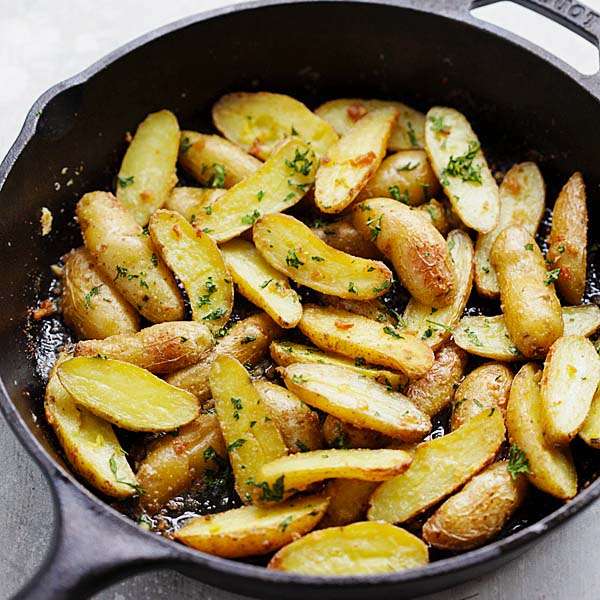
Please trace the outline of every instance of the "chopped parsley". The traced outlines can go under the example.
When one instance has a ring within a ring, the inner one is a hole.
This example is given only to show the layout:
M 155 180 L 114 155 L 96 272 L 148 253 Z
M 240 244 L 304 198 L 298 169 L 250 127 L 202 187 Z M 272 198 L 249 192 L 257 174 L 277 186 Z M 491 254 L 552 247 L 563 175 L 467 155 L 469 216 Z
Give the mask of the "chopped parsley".
M 295 374 L 291 376 L 293 381 L 294 382 L 298 384 L 304 383 L 308 381 L 304 376 Z
M 431 124 L 430 129 L 435 133 L 441 133 L 447 136 L 450 132 L 450 127 L 444 124 L 443 120 L 443 116 L 437 117 L 430 116 L 428 120 L 429 120 Z
M 551 270 L 547 272 L 547 275 L 544 282 L 546 286 L 548 286 L 558 279 L 558 278 L 560 274 L 560 267 Z
M 300 452 L 306 452 L 310 451 L 310 448 L 305 445 L 301 440 L 297 439 L 295 441 L 296 448 L 297 447 Z
M 383 332 L 395 339 L 404 339 L 404 337 L 399 334 L 398 333 L 395 329 L 389 326 L 385 326 L 383 329 Z
M 210 177 L 207 182 L 207 186 L 215 189 L 220 188 L 224 188 L 225 186 L 226 171 L 225 167 L 219 164 L 215 163 L 212 166 L 214 173 Z
M 271 502 L 280 502 L 283 498 L 285 489 L 284 486 L 284 475 L 282 475 L 273 483 L 272 487 L 266 482 L 256 483 L 252 477 L 247 481 L 247 485 L 263 490 L 262 491 L 258 501 Z
M 215 310 L 203 317 L 203 320 L 217 320 L 224 316 L 226 314 L 227 310 L 224 308 L 217 308 Z
M 291 515 L 282 521 L 282 522 L 279 526 L 279 527 L 283 533 L 291 523 L 293 518 L 292 517 Z
M 358 291 L 354 283 L 354 282 L 350 281 L 348 287 L 348 292 L 355 294 L 358 294 Z
M 529 473 L 530 469 L 529 460 L 524 451 L 514 444 L 510 446 L 509 455 L 509 459 L 507 469 L 514 481 L 516 479 L 519 473 Z
M 155 268 L 158 267 L 158 259 L 155 253 L 152 253 L 151 257 L 151 261 L 152 263 Z
M 260 190 L 257 194 L 257 199 L 259 202 L 263 199 L 265 194 L 263 190 Z
M 410 171 L 411 171 L 417 168 L 420 164 L 420 162 L 415 162 L 414 164 L 409 161 L 401 167 L 397 167 L 396 170 L 397 172 Z
M 372 292 L 377 293 L 382 292 L 390 287 L 392 283 L 392 279 L 387 279 L 380 285 L 382 286 L 374 287 Z
M 528 251 L 533 251 L 533 243 L 528 243 L 523 247 Z
M 103 284 L 94 287 L 89 291 L 85 297 L 84 306 L 87 311 L 89 309 L 91 298 L 97 295 L 98 295 Z
M 411 146 L 415 147 L 419 147 L 419 144 L 417 139 L 416 136 L 412 122 L 409 121 L 407 124 L 408 134 L 409 139 Z
M 291 161 L 286 159 L 285 163 L 287 167 L 288 167 L 301 174 L 307 176 L 310 174 L 313 161 L 309 160 L 307 157 L 309 151 L 307 148 L 304 152 L 300 152 L 299 149 L 296 149 L 294 159 Z
M 286 260 L 286 264 L 291 267 L 298 269 L 300 266 L 306 264 L 300 260 L 297 255 L 295 249 L 289 249 L 287 255 Z
M 187 136 L 183 138 L 181 146 L 181 150 L 182 154 L 186 154 L 191 146 L 192 145 L 189 138 Z
M 558 252 L 560 253 L 564 253 L 565 251 L 565 246 L 563 245 L 559 245 L 557 248 Z
M 392 196 L 396 200 L 405 204 L 409 204 L 409 196 L 407 188 L 401 193 L 399 189 L 398 185 L 388 186 L 388 191 Z
M 319 256 L 312 256 L 311 259 L 312 261 L 319 262 L 324 262 L 325 259 Z
M 119 187 L 124 188 L 125 188 L 130 185 L 133 185 L 135 181 L 134 176 L 124 177 L 123 177 L 119 175 L 117 179 L 118 179 L 118 183 Z
M 261 289 L 265 289 L 273 280 L 272 278 L 267 280 L 266 280 L 259 286 Z
M 116 484 L 117 483 L 126 485 L 132 488 L 140 495 L 145 494 L 145 490 L 142 489 L 139 485 L 123 480 L 118 477 L 117 469 L 117 465 L 115 457 L 116 455 L 114 452 L 109 459 L 109 467 L 115 479 Z
M 227 451 L 230 452 L 244 445 L 246 441 L 245 439 L 241 438 L 239 438 L 227 446 Z
M 380 215 L 376 220 L 373 216 L 366 221 L 366 224 L 369 228 L 371 235 L 371 241 L 374 242 L 376 241 L 381 231 L 381 220 L 383 215 Z
M 477 335 L 474 331 L 467 327 L 465 330 L 464 330 L 467 336 L 475 346 L 479 347 L 483 346 L 482 342 L 479 339 Z
M 212 276 L 209 276 L 207 280 L 204 285 L 204 287 L 207 292 L 205 295 L 199 297 L 197 303 L 197 307 L 200 308 L 206 305 L 211 303 L 211 295 L 216 292 L 217 288 L 216 284 L 212 281 Z
M 473 162 L 480 149 L 480 143 L 472 139 L 468 144 L 468 148 L 465 154 L 457 157 L 451 156 L 447 166 L 442 171 L 440 179 L 444 185 L 450 184 L 446 176 L 458 177 L 464 182 L 468 182 L 481 185 L 482 183 L 481 171 L 482 167 L 481 163 L 478 167 L 473 167 Z
M 244 215 L 240 221 L 244 224 L 253 225 L 256 221 L 261 215 L 260 210 L 256 209 L 250 214 Z
M 254 336 L 246 336 L 241 340 L 240 344 L 244 345 L 256 340 L 256 337 Z

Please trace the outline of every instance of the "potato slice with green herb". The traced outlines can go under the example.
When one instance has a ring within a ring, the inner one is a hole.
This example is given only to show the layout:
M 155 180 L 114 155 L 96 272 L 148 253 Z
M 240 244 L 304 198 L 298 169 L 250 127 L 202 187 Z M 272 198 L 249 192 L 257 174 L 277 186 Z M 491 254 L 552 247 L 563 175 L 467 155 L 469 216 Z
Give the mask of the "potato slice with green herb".
M 311 363 L 328 364 L 346 368 L 356 372 L 363 377 L 367 377 L 381 384 L 400 391 L 409 382 L 405 374 L 391 371 L 374 366 L 367 365 L 365 360 L 360 358 L 351 359 L 345 356 L 329 353 L 314 347 L 287 341 L 273 341 L 270 346 L 271 357 L 278 365 L 286 367 L 294 363 Z
M 218 247 L 211 237 L 194 228 L 178 213 L 160 209 L 154 213 L 149 222 L 149 229 L 152 239 L 165 261 L 177 276 L 185 289 L 189 300 L 194 320 L 203 321 L 212 326 L 219 327 L 228 321 L 233 305 L 233 284 L 228 270 Z
M 167 110 L 163 110 L 148 115 L 140 124 L 126 152 L 118 175 L 116 195 L 119 202 L 125 206 L 140 226 L 145 226 L 153 212 L 164 205 L 171 190 L 177 182 L 176 165 L 180 134 L 178 122 L 174 114 Z
M 170 385 L 147 371 L 129 363 L 111 359 L 82 357 L 77 357 L 60 364 L 57 371 L 61 383 L 73 397 L 77 403 L 96 415 L 119 427 L 133 431 L 163 432 L 173 430 L 192 421 L 199 414 L 199 403 L 193 395 Z
M 217 189 L 186 187 L 176 187 L 172 191 L 164 206 L 165 209 L 177 212 L 192 224 L 198 215 L 210 213 L 211 207 L 227 190 L 221 189 Z
M 466 316 L 462 318 L 452 332 L 455 343 L 462 348 L 472 354 L 500 361 L 526 360 L 511 339 L 503 316 Z M 588 337 L 600 328 L 600 310 L 595 304 L 587 304 L 578 306 L 562 307 L 562 314 L 564 325 L 564 335 L 578 335 Z
M 449 214 L 449 210 L 445 204 L 435 199 L 432 199 L 416 207 L 416 209 L 421 211 L 427 214 L 431 220 L 431 222 L 436 229 L 444 236 L 448 234 L 451 228 L 451 217 Z
M 587 264 L 587 236 L 588 220 L 585 185 L 581 173 L 575 172 L 561 191 L 553 207 L 551 231 L 548 240 L 547 260 L 552 271 L 559 269 L 556 286 L 562 297 L 569 303 L 575 304 L 581 302 L 585 291 Z
M 62 287 L 61 303 L 62 313 L 65 322 L 75 334 L 78 339 L 101 339 L 118 334 L 132 334 L 138 331 L 140 318 L 137 312 L 117 291 L 108 278 L 99 270 L 86 249 L 82 247 L 71 251 L 62 258 L 64 265 L 61 277 Z
M 499 234 L 508 226 L 515 225 L 523 227 L 530 235 L 534 236 L 540 223 L 545 207 L 545 184 L 539 169 L 534 162 L 526 162 L 513 166 L 506 174 L 499 188 L 500 208 L 499 219 L 495 228 L 488 233 L 482 233 L 478 235 L 475 249 L 475 281 L 478 293 L 485 297 L 494 298 L 499 296 L 498 282 L 495 270 L 491 263 L 490 256 L 491 250 Z
M 333 527 L 316 531 L 304 536 L 281 549 L 269 562 L 268 568 L 295 573 L 326 576 L 352 576 L 391 572 L 420 567 L 428 563 L 428 550 L 426 544 L 413 534 L 387 523 L 360 522 L 342 527 Z
M 455 211 L 465 225 L 482 233 L 490 232 L 496 227 L 499 217 L 500 205 L 498 187 L 488 167 L 477 137 L 466 118 L 456 110 L 444 107 L 433 107 L 428 111 L 425 129 L 425 147 L 432 166 L 441 184 Z
M 269 416 L 265 404 L 242 364 L 230 356 L 220 355 L 213 362 L 210 373 L 210 385 L 218 418 L 226 444 L 235 480 L 235 489 L 244 504 L 262 504 L 281 501 L 285 495 L 282 484 L 273 483 L 272 489 L 265 481 L 260 471 L 263 465 L 287 454 L 287 448 L 275 423 Z
M 479 414 L 456 431 L 439 438 L 424 443 L 417 447 L 412 464 L 406 472 L 384 483 L 371 496 L 368 520 L 383 520 L 392 523 L 401 523 L 415 516 L 434 505 L 457 489 L 493 460 L 505 439 L 504 421 L 499 410 Z
M 595 393 L 587 416 L 578 434 L 585 443 L 594 448 L 600 448 L 600 388 L 598 388 Z
M 250 242 L 239 239 L 233 239 L 221 246 L 221 252 L 239 292 L 250 301 L 268 314 L 283 328 L 292 328 L 296 326 L 302 316 L 302 307 L 299 296 L 289 285 L 288 278 L 270 265 Z
M 365 520 L 369 499 L 375 489 L 380 483 L 351 479 L 342 479 L 338 478 L 328 481 L 323 492 L 329 499 L 329 504 L 324 516 L 319 523 L 319 528 L 340 527 L 359 521 Z
M 133 473 L 111 425 L 77 404 L 62 384 L 54 369 L 46 387 L 44 407 L 47 421 L 55 432 L 69 462 L 77 472 L 94 487 L 110 497 L 126 498 L 140 491 L 136 477 Z M 59 357 L 58 364 L 63 363 L 66 357 Z
M 332 144 L 337 140 L 338 136 L 329 124 L 309 110 L 304 104 L 286 95 L 264 92 L 255 93 L 231 93 L 223 96 L 213 105 L 212 114 L 214 125 L 224 136 L 251 154 L 265 161 L 272 153 L 276 145 L 283 139 L 290 136 L 297 136 L 312 147 L 318 155 L 323 155 Z
M 369 481 L 384 481 L 406 471 L 412 461 L 411 455 L 402 450 L 378 449 L 374 450 L 362 449 L 329 449 L 301 453 L 285 456 L 264 464 L 260 470 L 260 479 L 273 488 L 279 485 L 283 487 L 286 494 L 307 489 L 313 483 L 332 478 L 348 478 Z
M 301 200 L 314 181 L 318 161 L 313 149 L 295 137 L 282 143 L 258 171 L 248 177 L 221 196 L 204 214 L 196 215 L 195 225 L 219 242 L 227 241 L 250 229 L 261 216 L 279 212 L 288 209 Z
M 111 281 L 119 293 L 147 319 L 154 323 L 169 321 L 178 321 L 184 319 L 184 305 L 175 279 L 159 255 L 146 231 L 136 223 L 132 215 L 108 192 L 93 192 L 84 195 L 77 205 L 76 214 L 87 250 L 105 277 Z
M 392 280 L 392 272 L 381 262 L 355 257 L 330 247 L 313 234 L 311 230 L 299 220 L 285 214 L 271 214 L 260 218 L 254 226 L 253 237 L 257 249 L 272 266 L 298 283 L 324 293 L 350 299 L 355 298 L 366 300 L 380 296 L 390 287 Z
M 413 333 L 419 337 L 435 350 L 444 344 L 450 337 L 452 330 L 458 323 L 465 309 L 472 289 L 473 273 L 473 245 L 469 236 L 461 230 L 453 230 L 448 236 L 448 245 L 453 265 L 455 284 L 455 290 L 452 302 L 448 306 L 437 308 L 424 304 L 412 297 L 404 311 L 403 322 L 404 329 Z
M 424 143 L 425 116 L 421 113 L 400 102 L 376 100 L 346 99 L 336 99 L 323 104 L 316 109 L 315 113 L 331 125 L 341 135 L 347 133 L 353 125 L 372 111 L 390 107 L 398 111 L 398 117 L 387 146 L 389 151 L 397 151 L 423 147 Z
M 314 529 L 321 519 L 328 504 L 328 499 L 320 496 L 309 496 L 296 498 L 275 506 L 269 507 L 246 506 L 215 514 L 204 515 L 191 520 L 175 533 L 175 539 L 189 546 L 206 553 L 226 558 L 239 558 L 265 554 L 276 550 Z
M 229 189 L 255 172 L 263 165 L 260 161 L 242 150 L 235 144 L 217 135 L 209 135 L 191 131 L 182 131 L 179 152 L 179 162 L 182 167 L 199 182 L 208 188 L 222 188 Z
M 432 428 L 428 417 L 414 406 L 403 394 L 391 390 L 355 372 L 345 368 L 326 364 L 296 363 L 281 370 L 286 386 L 306 403 L 353 425 L 377 431 L 397 439 L 410 442 L 422 439 Z
M 434 358 L 432 350 L 422 341 L 415 336 L 400 331 L 391 326 L 342 310 L 312 305 L 305 305 L 299 328 L 314 344 L 323 350 L 338 353 L 349 357 L 362 359 L 370 363 L 401 371 L 409 377 L 421 376 L 431 368 Z
M 315 204 L 323 213 L 338 213 L 349 206 L 379 167 L 385 155 L 387 144 L 394 124 L 398 116 L 398 111 L 390 107 L 371 112 L 354 125 L 350 130 L 328 149 L 326 156 L 322 156 L 315 182 Z
M 558 339 L 552 346 L 546 358 L 540 385 L 544 433 L 545 438 L 551 443 L 557 445 L 567 445 L 581 428 L 589 412 L 593 397 L 600 381 L 600 359 L 593 345 L 587 338 L 580 336 L 565 336 Z
M 397 327 L 402 318 L 400 314 L 390 306 L 386 305 L 385 299 L 381 297 L 367 301 L 343 298 L 335 296 L 319 293 L 318 297 L 320 304 L 347 311 L 376 321 L 380 323 L 387 324 Z
M 550 444 L 545 438 L 543 432 L 543 407 L 539 384 L 543 372 L 533 363 L 526 363 L 513 378 L 507 410 L 506 421 L 510 443 L 517 447 L 520 458 L 521 471 L 525 473 L 530 482 L 540 490 L 558 498 L 566 500 L 574 497 L 577 492 L 577 475 L 569 447 L 557 447 Z M 457 430 L 459 434 L 468 424 Z
M 373 243 L 363 237 L 354 226 L 350 217 L 346 217 L 330 223 L 317 219 L 311 226 L 311 230 L 314 234 L 331 247 L 351 255 L 368 259 L 382 259 L 381 253 Z

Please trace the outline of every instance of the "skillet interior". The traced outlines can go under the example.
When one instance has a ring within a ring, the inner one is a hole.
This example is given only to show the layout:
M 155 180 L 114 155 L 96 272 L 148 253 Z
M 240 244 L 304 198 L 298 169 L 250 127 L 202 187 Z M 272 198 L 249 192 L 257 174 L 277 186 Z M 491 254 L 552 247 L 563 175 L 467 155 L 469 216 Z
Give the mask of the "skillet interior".
M 595 206 L 600 176 L 593 145 L 600 132 L 600 106 L 597 100 L 569 77 L 540 58 L 503 39 L 460 22 L 407 9 L 364 3 L 319 3 L 273 6 L 226 15 L 213 20 L 193 24 L 135 49 L 89 79 L 52 98 L 39 117 L 36 134 L 17 159 L 0 193 L 5 216 L 0 224 L 4 263 L 0 278 L 0 300 L 6 312 L 0 326 L 3 353 L 0 363 L 0 374 L 16 408 L 42 446 L 59 462 L 60 458 L 36 421 L 33 406 L 39 403 L 43 386 L 35 371 L 30 338 L 23 335 L 26 311 L 50 282 L 49 265 L 80 240 L 72 221 L 74 204 L 83 192 L 95 189 L 110 189 L 124 148 L 123 135 L 151 111 L 167 107 L 177 114 L 183 127 L 207 130 L 210 107 L 216 98 L 227 91 L 261 89 L 288 93 L 313 106 L 326 99 L 345 96 L 400 98 L 422 110 L 435 103 L 454 106 L 469 116 L 484 148 L 501 166 L 513 160 L 536 159 L 546 179 L 550 201 L 574 169 L 582 170 L 588 189 L 592 244 L 599 238 L 593 226 L 599 215 Z M 54 232 L 46 238 L 39 237 L 39 207 L 48 206 L 55 215 Z M 596 477 L 592 466 L 587 474 Z

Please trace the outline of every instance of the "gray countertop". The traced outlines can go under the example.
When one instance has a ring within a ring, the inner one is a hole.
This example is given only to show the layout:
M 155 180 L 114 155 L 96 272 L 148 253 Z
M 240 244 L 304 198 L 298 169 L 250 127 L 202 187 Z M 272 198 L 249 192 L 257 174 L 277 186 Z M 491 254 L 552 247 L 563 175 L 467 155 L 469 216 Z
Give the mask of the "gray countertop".
M 4 155 L 16 136 L 29 107 L 38 95 L 51 85 L 77 72 L 121 44 L 149 30 L 200 10 L 230 4 L 222 0 L 174 0 L 170 2 L 123 0 L 18 0 L 0 0 L 0 72 L 3 84 L 0 93 L 0 156 Z M 595 600 L 600 597 L 600 547 L 595 539 L 600 533 L 600 502 L 552 534 L 521 558 L 489 575 L 453 589 L 428 597 L 428 600 L 447 600 L 564 599 Z M 11 597 L 35 572 L 48 549 L 53 525 L 51 501 L 47 485 L 39 470 L 20 445 L 4 421 L 0 417 L 0 463 L 3 467 L 0 488 L 4 526 L 0 532 L 0 600 Z M 133 577 L 110 587 L 95 597 L 104 600 L 135 600 L 161 598 L 205 598 L 209 600 L 232 600 L 243 598 L 204 585 L 171 571 L 154 571 Z M 520 13 L 513 7 L 497 5 L 483 9 L 483 13 L 517 30 L 562 56 L 585 72 L 591 72 L 597 57 L 591 54 L 587 43 L 573 39 L 558 28 Z M 587 4 L 600 11 L 600 0 L 587 0 Z

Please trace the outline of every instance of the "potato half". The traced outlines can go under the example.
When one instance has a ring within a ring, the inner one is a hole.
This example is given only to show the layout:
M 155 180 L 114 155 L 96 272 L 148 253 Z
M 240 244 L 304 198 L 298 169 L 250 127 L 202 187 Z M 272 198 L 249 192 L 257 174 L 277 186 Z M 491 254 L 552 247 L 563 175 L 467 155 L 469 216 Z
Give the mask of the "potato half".
M 311 230 L 314 234 L 331 247 L 351 255 L 368 259 L 381 259 L 382 255 L 374 244 L 362 236 L 354 226 L 350 217 L 345 217 L 339 220 L 329 223 L 323 223 L 318 219 L 315 224 L 311 225 Z
M 193 224 L 196 219 L 196 217 L 211 210 L 211 206 L 227 191 L 224 189 L 218 189 L 187 187 L 176 187 L 172 191 L 164 206 L 165 209 L 177 212 L 183 216 L 188 221 Z
M 380 483 L 351 479 L 336 478 L 329 481 L 325 486 L 324 495 L 329 497 L 329 504 L 324 516 L 319 523 L 319 527 L 324 528 L 345 526 L 355 522 L 365 520 L 369 499 L 375 489 Z

